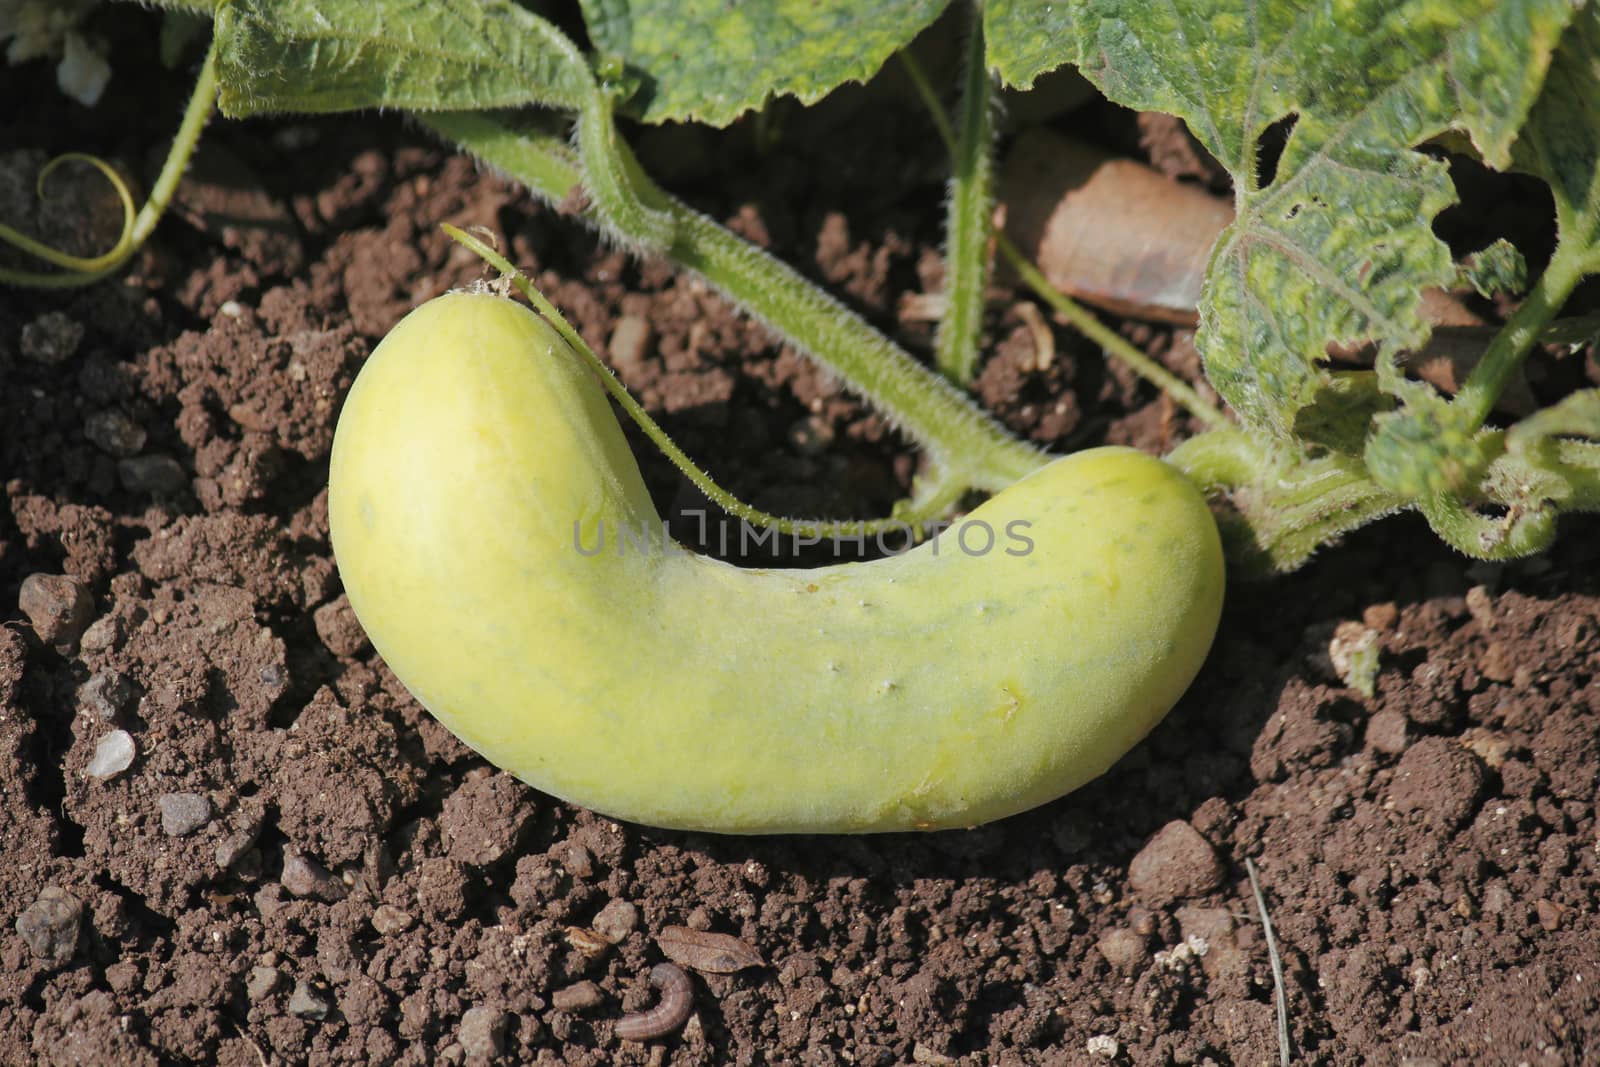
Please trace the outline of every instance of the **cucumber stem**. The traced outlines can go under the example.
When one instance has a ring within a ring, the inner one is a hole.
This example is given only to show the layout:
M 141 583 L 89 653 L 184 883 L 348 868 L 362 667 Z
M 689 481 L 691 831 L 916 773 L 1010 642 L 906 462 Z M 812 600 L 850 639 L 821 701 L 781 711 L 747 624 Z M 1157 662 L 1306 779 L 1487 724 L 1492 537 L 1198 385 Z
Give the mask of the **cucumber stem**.
M 1049 461 L 1047 456 L 1011 435 L 963 393 L 923 365 L 798 272 L 665 193 L 648 186 L 651 199 L 663 205 L 673 224 L 668 257 L 695 273 L 810 356 L 874 406 L 926 452 L 935 465 L 969 488 L 998 492 Z M 430 129 L 517 180 L 546 201 L 561 202 L 584 178 L 567 145 L 554 134 L 514 131 L 495 119 L 477 113 L 441 112 L 417 116 Z M 583 214 L 613 238 L 632 245 L 634 235 L 611 231 L 591 208 Z
M 510 281 L 593 370 L 606 390 L 638 427 L 696 487 L 725 512 L 752 525 L 775 530 L 780 534 L 810 539 L 858 539 L 898 531 L 908 532 L 913 540 L 920 539 L 920 528 L 945 513 L 954 501 L 947 493 L 915 496 L 890 517 L 867 520 L 817 520 L 777 516 L 743 502 L 712 479 L 670 437 L 648 413 L 552 303 L 515 266 L 482 241 L 450 224 L 442 227 L 449 236 L 478 255 Z
M 1497 333 L 1452 402 L 1469 418 L 1466 428 L 1470 433 L 1481 427 L 1498 400 L 1504 387 L 1586 272 L 1586 259 L 1594 251 L 1580 242 L 1561 241 L 1549 264 L 1522 304 Z
M 974 376 L 978 364 L 985 291 L 989 275 L 989 252 L 993 207 L 993 141 L 994 83 L 985 65 L 981 4 L 971 4 L 960 111 L 959 138 L 954 149 L 946 217 L 945 308 L 938 327 L 934 362 L 937 369 L 956 385 L 965 386 Z
M 1094 314 L 1056 288 L 1032 262 L 1014 244 L 1002 229 L 993 233 L 997 249 L 1028 287 L 1086 336 L 1158 388 L 1166 392 L 1191 415 L 1211 429 L 1226 429 L 1232 425 L 1220 409 L 1209 403 L 1188 385 L 1101 322 Z M 906 49 L 899 53 L 905 69 L 948 151 L 959 161 L 963 149 L 920 62 Z

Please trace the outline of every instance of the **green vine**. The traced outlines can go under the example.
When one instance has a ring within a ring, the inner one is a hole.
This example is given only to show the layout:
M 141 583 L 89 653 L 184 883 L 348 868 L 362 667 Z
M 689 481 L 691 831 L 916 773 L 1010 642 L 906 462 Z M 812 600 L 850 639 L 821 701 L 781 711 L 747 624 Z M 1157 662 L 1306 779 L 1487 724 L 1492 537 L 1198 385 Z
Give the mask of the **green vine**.
M 978 365 L 985 292 L 989 276 L 989 249 L 993 203 L 993 115 L 995 108 L 993 79 L 985 66 L 981 3 L 971 4 L 960 109 L 959 132 L 952 155 L 952 172 L 947 210 L 944 292 L 945 305 L 936 337 L 935 366 L 951 381 L 964 387 L 974 376 Z
M 740 306 L 790 340 L 868 400 L 899 429 L 926 450 L 932 467 L 960 490 L 999 491 L 1047 462 L 1045 455 L 1011 436 L 968 398 L 787 265 L 651 185 L 642 188 L 659 197 L 671 219 L 673 238 L 665 253 L 680 266 L 698 274 Z M 563 140 L 554 134 L 517 130 L 480 113 L 452 112 L 421 116 L 424 124 L 478 158 L 513 177 L 546 202 L 561 203 L 583 180 L 583 170 Z M 607 228 L 618 216 L 608 219 L 589 209 L 584 216 L 613 238 L 632 245 L 636 235 Z
M 818 520 L 777 516 L 743 502 L 721 486 L 670 438 L 551 302 L 518 269 L 486 243 L 448 223 L 442 227 L 450 237 L 479 256 L 520 291 L 592 369 L 611 396 L 647 437 L 706 497 L 729 514 L 753 526 L 771 529 L 783 535 L 809 539 L 855 539 L 904 530 L 920 541 L 926 527 L 949 511 L 960 495 L 950 493 L 948 482 L 941 493 L 921 492 L 895 509 L 891 516 L 872 520 Z
M 124 217 L 122 233 L 112 249 L 97 257 L 84 258 L 70 256 L 25 236 L 9 226 L 0 225 L 0 240 L 62 269 L 63 273 L 34 272 L 0 268 L 0 283 L 40 288 L 74 288 L 93 284 L 118 271 L 146 241 L 169 206 L 205 126 L 215 109 L 218 87 L 214 43 L 205 58 L 175 139 L 146 203 L 135 213 L 131 193 L 118 174 L 103 160 L 78 153 L 65 154 L 48 164 L 38 177 L 41 197 L 44 183 L 58 165 L 70 160 L 85 161 L 99 170 L 112 185 L 122 203 Z

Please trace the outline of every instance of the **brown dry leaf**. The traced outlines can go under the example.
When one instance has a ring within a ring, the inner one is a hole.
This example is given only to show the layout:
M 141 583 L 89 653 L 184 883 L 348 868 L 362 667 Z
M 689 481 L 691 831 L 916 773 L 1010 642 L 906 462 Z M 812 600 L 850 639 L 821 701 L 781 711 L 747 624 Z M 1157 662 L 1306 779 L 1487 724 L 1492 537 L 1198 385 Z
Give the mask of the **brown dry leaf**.
M 566 940 L 571 947 L 582 955 L 589 958 L 597 958 L 610 949 L 611 943 L 599 933 L 589 928 L 577 926 L 570 926 L 565 929 Z
M 730 935 L 700 931 L 680 926 L 667 926 L 657 935 L 656 942 L 668 959 L 683 966 L 706 973 L 732 973 L 749 967 L 762 967 L 766 965 L 760 954 L 746 942 Z

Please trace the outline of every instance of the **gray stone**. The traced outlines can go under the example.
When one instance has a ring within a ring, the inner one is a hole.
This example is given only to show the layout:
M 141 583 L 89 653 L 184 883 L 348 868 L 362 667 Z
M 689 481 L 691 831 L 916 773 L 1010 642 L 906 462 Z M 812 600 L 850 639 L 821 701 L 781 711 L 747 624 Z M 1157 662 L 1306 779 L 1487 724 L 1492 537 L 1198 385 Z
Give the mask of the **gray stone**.
M 125 627 L 120 617 L 109 613 L 89 625 L 80 638 L 80 646 L 84 651 L 93 652 L 116 651 L 125 640 Z
M 302 854 L 286 850 L 280 882 L 285 890 L 297 897 L 313 897 L 331 902 L 341 899 L 347 894 L 347 889 L 328 870 L 315 860 Z
M 170 837 L 181 837 L 196 831 L 208 823 L 212 816 L 212 805 L 207 797 L 198 793 L 186 792 L 166 794 L 160 797 L 158 803 L 161 811 L 163 832 Z
M 614 944 L 621 942 L 636 928 L 638 921 L 638 909 L 633 903 L 623 900 L 617 899 L 609 902 L 594 918 L 592 928 L 608 942 Z
M 128 709 L 137 697 L 137 688 L 127 677 L 114 670 L 107 670 L 95 674 L 79 688 L 78 695 L 81 708 L 91 715 L 105 721 L 112 721 Z
M 332 1009 L 332 1003 L 323 992 L 302 979 L 296 985 L 287 1005 L 287 1012 L 298 1017 L 319 1021 L 325 1019 Z
M 20 340 L 21 354 L 30 361 L 45 365 L 57 365 L 65 362 L 76 354 L 85 332 L 83 324 L 72 319 L 60 311 L 52 311 L 44 314 L 23 327 Z
M 254 822 L 251 826 L 235 831 L 224 838 L 217 846 L 214 856 L 217 867 L 224 870 L 234 867 L 248 853 L 253 849 L 259 837 L 260 831 L 260 824 Z
M 505 1053 L 506 1037 L 511 1021 L 511 1014 L 497 1007 L 481 1005 L 470 1009 L 463 1014 L 458 1030 L 457 1039 L 468 1058 L 481 1061 L 498 1058 Z
M 262 1000 L 277 990 L 285 979 L 283 973 L 274 966 L 256 966 L 252 970 L 246 984 L 247 997 L 253 1002 Z
M 142 450 L 146 441 L 146 431 L 125 414 L 116 410 L 107 410 L 92 414 L 85 420 L 84 434 L 94 445 L 110 455 L 118 457 L 130 457 Z
M 15 928 L 34 956 L 58 964 L 69 962 L 76 952 L 82 932 L 83 904 L 75 897 L 57 886 L 49 886 L 42 891 L 36 901 L 21 913 L 15 923 Z
M 179 493 L 189 487 L 189 479 L 184 469 L 178 461 L 169 455 L 157 453 L 121 459 L 117 465 L 119 478 L 124 488 L 131 492 L 155 496 L 167 496 Z

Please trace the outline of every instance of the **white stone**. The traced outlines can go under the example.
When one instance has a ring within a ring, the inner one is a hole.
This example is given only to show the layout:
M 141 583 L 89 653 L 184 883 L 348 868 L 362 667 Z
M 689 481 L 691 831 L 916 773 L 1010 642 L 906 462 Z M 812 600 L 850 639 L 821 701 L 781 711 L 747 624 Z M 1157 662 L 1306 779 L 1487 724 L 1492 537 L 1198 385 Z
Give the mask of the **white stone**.
M 127 770 L 134 761 L 136 750 L 134 740 L 128 732 L 123 730 L 114 730 L 102 737 L 96 747 L 94 755 L 86 770 L 90 776 L 103 780 L 111 778 Z

